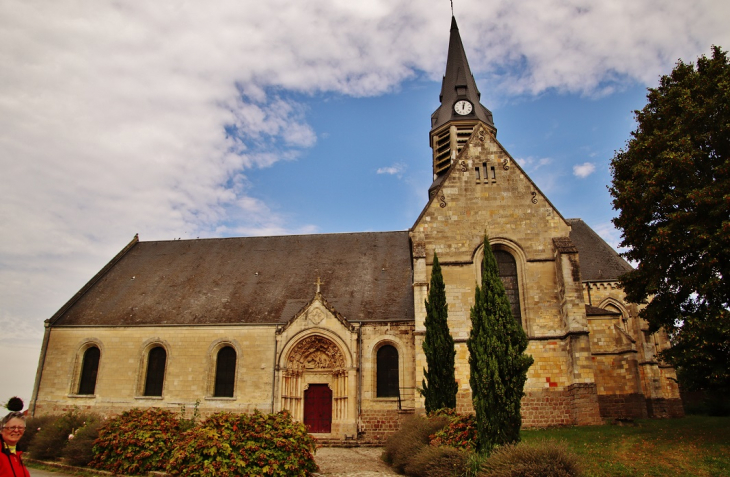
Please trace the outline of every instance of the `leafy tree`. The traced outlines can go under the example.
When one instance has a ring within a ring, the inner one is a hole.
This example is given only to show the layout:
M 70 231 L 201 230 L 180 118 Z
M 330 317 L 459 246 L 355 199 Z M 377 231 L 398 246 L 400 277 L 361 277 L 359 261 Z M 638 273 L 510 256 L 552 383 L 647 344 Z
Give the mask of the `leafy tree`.
M 484 256 L 482 262 L 482 287 L 476 286 L 475 303 L 471 310 L 471 330 L 467 344 L 470 354 L 470 382 L 477 425 L 476 447 L 479 452 L 490 453 L 495 446 L 518 442 L 521 425 L 521 400 L 528 370 L 534 359 L 524 353 L 528 343 L 525 332 L 513 317 L 509 300 L 499 275 L 497 263 L 486 236 L 484 240 Z
M 730 391 L 730 214 L 730 66 L 726 53 L 719 47 L 713 47 L 712 58 L 700 57 L 696 66 L 679 61 L 671 74 L 661 78 L 659 88 L 649 88 L 647 105 L 640 111 L 635 111 L 637 126 L 626 148 L 617 152 L 611 161 L 613 206 L 619 213 L 613 222 L 623 235 L 621 246 L 628 247 L 625 257 L 639 263 L 638 268 L 623 276 L 620 280 L 629 301 L 640 303 L 652 298 L 639 315 L 647 320 L 653 332 L 663 327 L 670 333 L 674 346 L 659 356 L 681 369 L 689 387 L 702 388 L 721 393 Z
M 455 351 L 454 342 L 449 330 L 448 321 L 448 307 L 446 300 L 445 285 L 437 256 L 434 252 L 434 258 L 428 298 L 425 302 L 426 310 L 425 325 L 426 329 L 423 347 L 427 363 L 427 368 L 424 372 L 425 379 L 423 380 L 421 393 L 425 398 L 425 406 L 428 413 L 444 408 L 455 408 L 458 385 L 455 379 Z

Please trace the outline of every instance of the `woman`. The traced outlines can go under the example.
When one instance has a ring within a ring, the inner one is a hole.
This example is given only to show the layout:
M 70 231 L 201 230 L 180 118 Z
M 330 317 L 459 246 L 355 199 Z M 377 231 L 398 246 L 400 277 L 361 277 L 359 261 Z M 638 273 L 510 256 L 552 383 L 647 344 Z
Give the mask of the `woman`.
M 16 451 L 16 445 L 25 431 L 26 424 L 24 416 L 22 412 L 12 411 L 0 421 L 1 432 L 0 443 L 2 446 L 2 452 L 0 455 L 0 477 L 30 477 L 30 473 L 21 460 L 22 451 Z

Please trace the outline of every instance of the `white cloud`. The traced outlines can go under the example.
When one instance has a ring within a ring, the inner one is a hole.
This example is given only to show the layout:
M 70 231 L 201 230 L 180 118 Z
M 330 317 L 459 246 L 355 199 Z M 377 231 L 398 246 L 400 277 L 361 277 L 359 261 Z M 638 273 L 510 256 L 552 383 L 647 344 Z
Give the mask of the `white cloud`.
M 551 164 L 553 162 L 552 158 L 546 157 L 538 158 L 531 156 L 515 159 L 522 168 L 527 172 L 531 173 L 536 171 L 544 166 Z
M 596 168 L 595 164 L 588 162 L 578 165 L 573 165 L 573 174 L 580 178 L 585 178 L 595 172 Z
M 378 168 L 376 172 L 377 174 L 381 174 L 394 175 L 400 178 L 405 170 L 405 165 L 401 163 L 397 163 L 390 166 Z
M 342 0 L 189 2 L 153 1 L 42 2 L 35 0 L 6 0 L 0 4 L 0 214 L 3 232 L 0 244 L 0 345 L 39 346 L 43 319 L 48 317 L 138 231 L 144 240 L 229 234 L 269 234 L 318 230 L 315 223 L 291 228 L 289 218 L 252 197 L 248 176 L 252 170 L 274 166 L 281 160 L 294 160 L 317 141 L 317 133 L 307 120 L 307 95 L 332 92 L 355 96 L 375 95 L 394 90 L 403 80 L 424 73 L 436 80 L 443 74 L 449 19 L 448 3 L 434 9 L 406 0 L 355 2 Z M 538 93 L 550 88 L 586 94 L 604 94 L 630 80 L 652 84 L 681 57 L 690 61 L 714 44 L 730 45 L 730 4 L 724 1 L 668 2 L 661 0 L 617 0 L 599 3 L 582 0 L 528 0 L 520 2 L 465 0 L 457 5 L 456 13 L 472 68 L 478 76 L 489 76 L 487 95 Z M 548 158 L 529 164 L 537 170 Z

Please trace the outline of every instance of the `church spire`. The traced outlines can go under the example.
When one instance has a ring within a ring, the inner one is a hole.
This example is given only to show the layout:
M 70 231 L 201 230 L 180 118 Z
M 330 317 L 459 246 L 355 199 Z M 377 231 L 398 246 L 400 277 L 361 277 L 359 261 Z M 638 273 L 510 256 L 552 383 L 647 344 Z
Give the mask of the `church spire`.
M 452 16 L 449 46 L 445 73 L 443 79 L 441 92 L 439 98 L 441 105 L 432 115 L 431 144 L 434 151 L 434 179 L 446 172 L 456 155 L 468 138 L 478 122 L 485 124 L 496 135 L 496 129 L 493 123 L 492 113 L 480 103 L 480 94 L 470 69 L 455 17 Z

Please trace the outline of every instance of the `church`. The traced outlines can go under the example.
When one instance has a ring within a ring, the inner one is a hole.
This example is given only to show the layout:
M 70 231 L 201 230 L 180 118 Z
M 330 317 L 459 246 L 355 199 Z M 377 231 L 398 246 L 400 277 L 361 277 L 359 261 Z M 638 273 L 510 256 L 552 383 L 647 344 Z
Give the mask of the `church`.
M 515 316 L 530 339 L 527 351 L 533 358 L 521 407 L 524 427 L 600 424 L 608 419 L 683 416 L 674 369 L 657 360 L 655 355 L 670 344 L 665 333 L 649 333 L 647 324 L 638 317 L 640 305 L 626 302 L 617 278 L 632 268 L 581 219 L 565 219 L 498 141 L 492 113 L 480 103 L 480 94 L 469 67 L 456 21 L 452 16 L 447 62 L 438 107 L 431 117 L 433 183 L 424 194 L 425 206 L 413 225 L 405 231 L 158 241 L 143 242 L 137 236 L 47 321 L 31 404 L 33 414 L 59 413 L 75 407 L 108 415 L 137 407 L 191 408 L 197 404 L 202 415 L 220 411 L 244 412 L 288 410 L 317 437 L 378 442 L 397 429 L 403 416 L 425 411 L 419 391 L 426 362 L 423 350 L 425 306 L 434 254 L 438 255 L 446 287 L 449 326 L 456 345 L 457 408 L 461 412 L 471 411 L 467 341 L 476 285 L 480 282 L 484 237 L 486 232 Z

